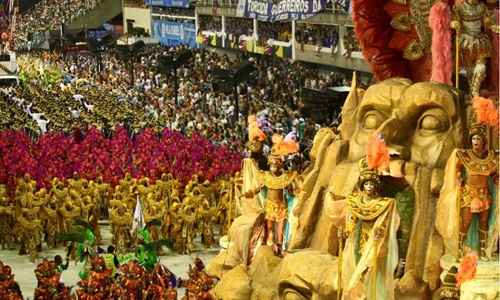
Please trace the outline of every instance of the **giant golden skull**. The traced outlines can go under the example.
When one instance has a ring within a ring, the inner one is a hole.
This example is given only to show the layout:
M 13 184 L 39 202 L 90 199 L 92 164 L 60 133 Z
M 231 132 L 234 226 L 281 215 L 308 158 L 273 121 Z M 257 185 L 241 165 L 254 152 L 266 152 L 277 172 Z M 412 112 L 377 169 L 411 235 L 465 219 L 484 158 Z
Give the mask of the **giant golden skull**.
M 392 78 L 373 85 L 365 91 L 357 89 L 354 78 L 351 92 L 343 107 L 340 135 L 327 128 L 321 129 L 316 135 L 311 152 L 312 166 L 304 176 L 303 189 L 294 212 L 298 220 L 296 228 L 292 229 L 293 233 L 289 249 L 292 253 L 285 256 L 276 269 L 281 272 L 268 272 L 255 279 L 250 272 L 246 275 L 252 283 L 256 280 L 266 282 L 270 291 L 276 291 L 275 296 L 284 299 L 333 299 L 336 286 L 332 281 L 335 277 L 325 273 L 336 273 L 337 263 L 334 257 L 338 253 L 336 221 L 332 217 L 333 202 L 339 198 L 326 195 L 346 196 L 354 191 L 359 175 L 358 161 L 365 156 L 368 140 L 375 134 L 382 134 L 391 154 L 389 172 L 391 176 L 404 178 L 415 194 L 414 212 L 409 227 L 409 239 L 404 276 L 399 281 L 397 299 L 424 299 L 429 293 L 424 275 L 426 254 L 434 223 L 436 201 L 442 182 L 445 164 L 453 149 L 462 146 L 463 134 L 463 110 L 457 93 L 450 86 L 429 82 L 413 83 L 405 78 Z M 250 299 L 255 299 L 257 291 L 252 291 Z M 318 272 L 326 276 L 312 276 Z M 222 276 L 223 283 L 227 276 Z M 296 267 L 306 264 L 304 268 Z
M 327 190 L 343 197 L 354 191 L 359 174 L 357 162 L 365 156 L 367 144 L 373 134 L 382 134 L 391 154 L 390 170 L 391 176 L 404 177 L 415 193 L 414 214 L 406 260 L 405 274 L 400 283 L 401 293 L 420 292 L 426 287 L 422 280 L 426 253 L 434 222 L 435 205 L 442 182 L 445 164 L 453 149 L 462 145 L 463 134 L 462 121 L 462 112 L 457 93 L 450 86 L 429 82 L 422 82 L 413 84 L 410 80 L 402 78 L 392 78 L 371 86 L 365 91 L 359 90 L 354 86 L 342 110 L 343 119 L 340 128 L 340 138 L 335 138 L 333 132 L 329 134 L 322 133 L 322 139 L 316 140 L 315 166 L 305 177 L 304 194 L 295 212 L 299 220 L 291 245 L 293 249 L 311 248 L 337 254 L 336 229 L 332 222 L 329 207 L 334 200 L 325 196 Z

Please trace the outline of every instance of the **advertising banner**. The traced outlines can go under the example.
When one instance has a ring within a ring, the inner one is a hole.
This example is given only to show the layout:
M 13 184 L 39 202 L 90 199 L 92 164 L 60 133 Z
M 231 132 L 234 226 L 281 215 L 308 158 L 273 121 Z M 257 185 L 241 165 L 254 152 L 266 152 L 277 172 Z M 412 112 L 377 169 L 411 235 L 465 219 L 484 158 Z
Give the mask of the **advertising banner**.
M 237 17 L 255 18 L 261 21 L 271 22 L 278 21 L 285 21 L 303 19 L 313 16 L 326 7 L 328 0 L 280 0 L 276 2 L 273 2 L 265 0 L 239 0 L 237 10 Z
M 173 7 L 181 7 L 188 8 L 190 5 L 190 0 L 145 0 L 145 4 L 148 5 L 156 6 Z
M 175 46 L 183 44 L 189 45 L 191 47 L 196 47 L 196 33 L 195 26 L 194 22 L 180 22 L 171 21 L 155 20 L 153 23 L 153 37 L 159 40 L 161 44 L 169 46 Z

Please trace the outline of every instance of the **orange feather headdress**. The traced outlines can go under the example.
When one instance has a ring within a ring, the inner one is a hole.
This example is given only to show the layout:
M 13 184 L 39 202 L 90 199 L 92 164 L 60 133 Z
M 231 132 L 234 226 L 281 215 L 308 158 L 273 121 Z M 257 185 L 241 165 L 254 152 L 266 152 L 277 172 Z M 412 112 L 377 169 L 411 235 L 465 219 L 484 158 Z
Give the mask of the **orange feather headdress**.
M 249 141 L 260 141 L 260 142 L 264 141 L 266 137 L 265 133 L 261 130 L 259 126 L 255 115 L 250 115 L 248 118 L 248 131 Z
M 299 145 L 297 142 L 292 139 L 287 139 L 283 138 L 283 136 L 276 134 L 274 134 L 272 138 L 273 145 L 271 153 L 276 156 L 285 156 L 296 153 L 299 151 Z
M 498 129 L 499 125 L 499 112 L 495 105 L 491 99 L 485 98 L 476 95 L 473 99 L 473 107 L 475 114 L 477 122 L 490 126 L 494 128 Z
M 368 168 L 375 170 L 377 169 L 380 170 L 387 168 L 389 164 L 390 157 L 389 150 L 382 137 L 378 134 L 374 134 L 369 140 L 366 147 L 366 152 Z

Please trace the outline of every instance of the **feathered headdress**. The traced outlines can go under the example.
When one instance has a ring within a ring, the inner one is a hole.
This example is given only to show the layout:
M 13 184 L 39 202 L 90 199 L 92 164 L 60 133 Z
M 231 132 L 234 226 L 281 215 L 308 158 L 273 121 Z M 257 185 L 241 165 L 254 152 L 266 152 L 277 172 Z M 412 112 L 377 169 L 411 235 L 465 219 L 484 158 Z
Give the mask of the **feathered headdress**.
M 375 170 L 381 170 L 387 168 L 389 164 L 390 157 L 388 148 L 382 136 L 377 134 L 372 136 L 367 144 L 366 150 L 367 162 L 368 168 Z
M 299 151 L 299 144 L 294 140 L 292 135 L 286 135 L 288 136 L 284 139 L 282 135 L 274 134 L 272 138 L 273 146 L 271 150 L 271 154 L 277 156 L 285 156 L 296 153 Z
M 358 187 L 361 191 L 363 188 L 363 186 L 366 181 L 371 181 L 375 182 L 379 184 L 380 182 L 380 178 L 376 170 L 369 167 L 367 158 L 362 158 L 358 163 L 359 171 L 360 173 L 358 183 Z
M 255 115 L 251 115 L 248 117 L 248 121 L 249 141 L 259 141 L 261 142 L 265 140 L 266 136 L 265 134 L 260 128 Z
M 499 125 L 499 119 L 498 114 L 499 114 L 498 110 L 495 105 L 491 99 L 485 98 L 476 95 L 473 99 L 473 108 L 475 113 L 476 121 L 485 125 L 498 129 Z

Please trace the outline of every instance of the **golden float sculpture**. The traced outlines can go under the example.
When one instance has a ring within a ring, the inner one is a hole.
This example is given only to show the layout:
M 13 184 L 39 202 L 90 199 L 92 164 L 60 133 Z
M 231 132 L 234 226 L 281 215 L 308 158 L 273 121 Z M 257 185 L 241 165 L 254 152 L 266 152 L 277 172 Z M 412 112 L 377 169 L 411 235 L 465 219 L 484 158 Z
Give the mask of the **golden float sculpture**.
M 448 243 L 459 244 L 458 230 L 448 237 L 441 229 L 444 222 L 454 222 L 454 229 L 459 223 L 458 216 L 446 206 L 442 190 L 444 180 L 456 175 L 455 170 L 450 170 L 450 159 L 467 150 L 455 150 L 468 147 L 466 109 L 465 101 L 453 87 L 435 82 L 413 82 L 404 78 L 392 78 L 370 86 L 366 91 L 358 88 L 354 77 L 350 93 L 342 110 L 342 122 L 338 129 L 322 128 L 316 135 L 311 152 L 312 164 L 302 176 L 303 181 L 292 211 L 294 219 L 289 242 L 283 257 L 275 256 L 272 248 L 256 241 L 265 226 L 265 213 L 261 195 L 250 192 L 258 190 L 260 173 L 254 154 L 244 161 L 241 178 L 242 197 L 238 201 L 243 209 L 230 228 L 228 245 L 208 266 L 210 274 L 221 279 L 213 291 L 217 299 L 431 299 L 441 299 L 443 280 L 440 276 L 444 270 L 442 256 L 449 252 Z M 383 171 L 376 172 L 360 168 L 360 162 L 365 158 L 367 145 L 375 134 L 383 137 L 391 158 Z M 368 224 L 363 247 L 376 249 L 354 258 L 347 255 L 353 242 L 346 216 L 354 214 Z M 378 175 L 389 180 L 382 188 L 377 203 L 366 206 L 359 184 L 369 175 L 378 183 Z M 499 239 L 492 238 L 482 244 L 491 258 Z M 380 207 L 380 212 L 371 218 L 359 212 L 372 206 Z M 250 134 L 251 151 L 260 152 L 259 141 Z M 368 278 L 371 273 L 380 275 L 383 270 L 385 284 Z M 389 226 L 383 227 L 385 231 L 373 230 L 379 222 Z M 488 176 L 496 172 L 495 164 L 490 166 Z M 498 221 L 491 229 L 498 237 Z M 494 151 L 487 158 L 498 159 Z M 460 255 L 456 251 L 453 258 L 458 262 Z M 380 288 L 392 286 L 390 290 Z

